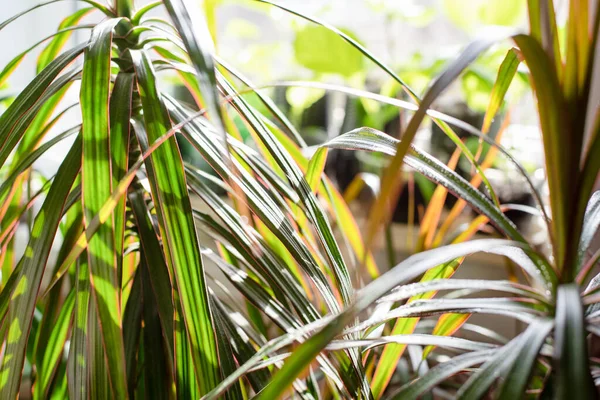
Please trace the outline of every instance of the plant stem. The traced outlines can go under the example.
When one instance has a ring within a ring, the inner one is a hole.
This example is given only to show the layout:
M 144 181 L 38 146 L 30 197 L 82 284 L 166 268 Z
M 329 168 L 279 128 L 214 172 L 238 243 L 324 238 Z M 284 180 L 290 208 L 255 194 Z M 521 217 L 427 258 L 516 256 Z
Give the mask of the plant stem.
M 122 17 L 131 18 L 134 12 L 134 1 L 136 0 L 117 0 L 115 1 L 115 5 L 116 11 L 118 16 Z

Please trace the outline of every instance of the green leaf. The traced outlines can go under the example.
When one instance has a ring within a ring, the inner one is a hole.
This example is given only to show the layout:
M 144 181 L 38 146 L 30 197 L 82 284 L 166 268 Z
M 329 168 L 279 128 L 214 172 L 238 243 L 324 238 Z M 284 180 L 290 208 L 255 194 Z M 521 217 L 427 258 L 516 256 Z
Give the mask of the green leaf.
M 569 2 L 569 15 L 566 28 L 567 32 L 565 43 L 566 47 L 564 72 L 563 81 L 563 91 L 569 107 L 574 117 L 584 117 L 587 110 L 585 108 L 580 110 L 577 106 L 587 103 L 587 95 L 586 91 L 588 68 L 592 67 L 587 64 L 592 42 L 590 41 L 589 20 L 590 5 L 587 0 L 574 0 Z M 578 121 L 573 121 L 574 124 L 580 125 L 583 123 Z M 580 103 L 581 95 L 585 99 L 584 103 Z M 583 135 L 583 131 L 579 132 Z
M 220 307 L 215 304 L 218 301 L 213 294 L 212 309 L 214 313 L 218 344 L 219 344 L 219 357 L 220 359 L 222 372 L 226 376 L 234 372 L 237 366 L 235 361 L 235 357 L 232 344 L 227 336 L 226 331 L 224 311 Z M 240 382 L 238 382 L 230 387 L 226 394 L 225 399 L 228 400 L 242 400 L 243 398 Z
M 145 161 L 153 196 L 159 219 L 159 224 L 168 264 L 173 272 L 181 303 L 182 315 L 188 337 L 193 362 L 196 372 L 200 393 L 204 394 L 217 385 L 220 379 L 216 344 L 208 300 L 204 275 L 190 200 L 187 191 L 182 162 L 175 140 L 172 136 Z M 156 87 L 155 74 L 149 59 L 145 52 L 131 51 L 141 98 L 147 137 L 136 131 L 140 143 L 148 142 L 152 143 L 171 128 L 171 122 Z
M 142 328 L 144 360 L 144 380 L 146 393 L 151 393 L 153 398 L 160 399 L 169 399 L 172 389 L 173 376 L 169 366 L 173 366 L 169 359 L 172 353 L 170 349 L 166 351 L 163 350 L 167 344 L 163 338 L 165 334 L 161 326 L 156 295 L 153 291 L 149 270 L 151 269 L 144 259 L 141 263 L 141 271 L 143 291 L 143 319 L 144 323 Z
M 428 179 L 447 188 L 452 193 L 464 200 L 474 209 L 490 218 L 491 222 L 508 237 L 525 244 L 525 240 L 510 220 L 484 195 L 456 173 L 426 153 L 419 150 L 413 146 L 409 146 L 405 160 L 407 164 L 421 173 Z M 386 134 L 370 128 L 359 128 L 334 138 L 322 146 L 330 148 L 375 151 L 382 152 L 389 155 L 395 155 L 400 141 Z M 552 287 L 556 284 L 557 278 L 552 268 L 533 251 L 528 250 L 527 254 L 536 266 L 527 272 L 532 278 L 538 280 L 543 286 Z
M 517 51 L 516 49 L 512 48 L 508 52 L 499 68 L 497 76 L 491 91 L 490 98 L 484 117 L 482 128 L 482 132 L 487 133 L 498 111 L 502 105 L 506 94 L 515 75 L 520 62 Z
M 48 36 L 31 46 L 27 49 L 16 56 L 8 63 L 6 65 L 0 73 L 0 86 L 2 86 L 17 68 L 29 53 L 33 51 L 37 47 L 46 41 L 51 38 L 57 38 L 63 35 L 69 35 L 73 30 L 88 29 L 92 26 L 87 25 L 85 26 L 78 26 L 65 28 L 58 31 Z M 48 60 L 48 62 L 43 66 L 45 67 L 52 60 Z M 41 69 L 37 72 L 37 73 L 41 72 Z M 56 56 L 55 54 L 52 59 Z
M 173 335 L 174 331 L 173 323 L 174 319 L 174 311 L 171 279 L 165 257 L 161 250 L 161 246 L 158 234 L 155 230 L 150 214 L 146 207 L 142 192 L 139 190 L 131 190 L 128 195 L 130 206 L 132 210 L 140 241 L 141 249 L 140 254 L 146 262 L 142 265 L 149 270 L 149 282 L 155 295 L 155 301 L 157 305 L 158 313 L 162 327 L 165 340 L 165 350 L 169 355 L 169 362 L 173 364 L 174 357 L 173 353 L 174 343 Z
M 480 291 L 495 291 L 515 294 L 521 297 L 535 299 L 550 305 L 550 299 L 543 293 L 523 285 L 506 280 L 463 279 L 454 279 L 438 278 L 431 280 L 422 280 L 421 282 L 404 285 L 394 290 L 389 294 L 379 299 L 378 302 L 395 302 L 407 299 L 425 293 L 437 291 L 456 290 L 468 290 L 470 294 Z
M 328 73 L 339 74 L 345 77 L 349 77 L 363 69 L 363 56 L 351 47 L 343 44 L 341 38 L 334 32 L 321 26 L 307 25 L 296 32 L 296 34 L 293 44 L 294 53 L 296 61 L 301 65 L 318 73 Z M 348 36 L 358 42 L 356 36 L 352 33 L 346 30 L 341 30 Z
M 47 356 L 46 348 L 51 336 L 56 334 L 55 328 L 58 328 L 55 324 L 64 309 L 62 305 L 67 305 L 63 300 L 64 294 L 60 284 L 54 287 L 49 293 L 43 306 L 43 316 L 40 329 L 36 341 L 36 347 L 35 362 L 38 367 L 44 364 L 44 360 Z M 70 194 L 77 194 L 74 204 L 69 208 L 64 217 L 61 229 L 63 240 L 58 252 L 58 256 L 54 265 L 54 270 L 56 270 L 64 259 L 75 242 L 77 237 L 83 229 L 83 216 L 79 199 L 80 193 L 77 189 Z M 65 386 L 64 390 L 67 391 L 66 378 L 66 362 L 58 360 L 57 365 L 60 364 L 60 370 L 65 370 L 65 376 L 64 378 Z M 73 314 L 74 304 L 70 304 L 71 309 L 67 323 L 67 330 L 65 333 L 65 339 L 67 338 L 68 330 L 71 326 L 71 320 L 70 315 Z M 77 301 L 74 287 L 69 295 L 73 295 L 73 302 Z M 63 380 L 59 372 L 55 380 Z M 37 384 L 34 388 L 34 392 L 42 386 Z M 33 394 L 40 395 L 39 391 Z M 68 201 L 66 209 L 70 205 Z M 57 386 L 53 383 L 52 387 Z M 50 395 L 47 392 L 45 396 Z
M 142 17 L 148 12 L 157 7 L 163 4 L 163 0 L 159 0 L 159 1 L 150 2 L 137 10 L 131 19 L 133 27 L 134 26 L 138 26 L 141 22 Z
M 484 51 L 497 40 L 480 40 L 470 44 L 455 61 L 444 70 L 427 91 L 403 134 L 403 140 L 398 144 L 395 154 L 383 174 L 380 192 L 370 211 L 367 226 L 367 240 L 371 240 L 381 225 L 391 215 L 388 204 L 395 204 L 402 187 L 402 165 L 411 143 L 421 123 L 426 116 L 427 110 L 438 96 L 455 80 L 458 75 Z M 463 144 L 459 139 L 457 144 Z
M 138 371 L 141 367 L 137 364 L 139 359 L 141 365 L 142 355 L 138 355 L 142 325 L 142 316 L 144 301 L 142 297 L 142 277 L 139 265 L 135 273 L 125 308 L 123 319 L 123 332 L 127 379 L 130 398 L 134 398 L 136 388 L 139 380 Z
M 534 38 L 524 35 L 519 35 L 512 37 L 519 47 L 529 69 L 536 95 L 544 148 L 552 214 L 552 228 L 553 252 L 558 265 L 559 272 L 563 269 L 575 269 L 568 265 L 566 260 L 567 242 L 573 232 L 569 232 L 569 215 L 572 207 L 571 194 L 575 192 L 575 181 L 572 177 L 577 176 L 577 170 L 579 166 L 579 148 L 576 148 L 569 126 L 569 118 L 566 112 L 566 104 L 560 88 L 556 71 L 548 57 L 540 45 Z M 567 271 L 569 276 L 572 271 Z
M 50 120 L 56 109 L 66 94 L 72 82 L 68 82 L 63 87 L 50 97 L 45 100 L 27 129 L 16 149 L 15 156 L 12 161 L 13 162 L 29 155 L 42 141 L 51 129 L 60 119 L 70 107 L 60 112 L 57 116 Z
M 280 370 L 275 375 L 270 385 L 258 395 L 259 399 L 268 399 L 275 398 L 285 392 L 296 378 L 333 338 L 341 332 L 346 325 L 352 322 L 357 315 L 368 307 L 383 295 L 395 287 L 415 278 L 429 269 L 435 266 L 470 253 L 481 251 L 491 252 L 502 251 L 503 246 L 510 246 L 512 242 L 500 240 L 487 239 L 452 245 L 419 253 L 408 258 L 379 278 L 363 288 L 357 295 L 355 301 L 341 313 L 336 316 L 320 331 L 298 347 Z
M 472 352 L 458 356 L 437 365 L 431 369 L 423 376 L 410 382 L 388 397 L 393 400 L 417 399 L 441 382 L 465 369 L 484 362 L 496 353 L 496 350 L 483 350 L 485 351 Z
M 36 68 L 39 74 L 52 60 L 56 58 L 66 43 L 67 43 L 71 36 L 71 31 L 66 31 L 55 36 L 52 40 L 43 50 L 38 56 Z M 82 8 L 66 18 L 61 22 L 58 28 L 58 32 L 61 32 L 66 29 L 74 26 L 78 23 L 87 15 L 95 9 L 90 7 L 88 8 Z
M 600 225 L 600 191 L 596 191 L 590 198 L 585 212 L 583 226 L 580 238 L 577 254 L 577 272 L 582 268 L 587 255 L 587 252 L 593 240 Z
M 445 336 L 450 336 L 460 329 L 471 316 L 468 314 L 458 314 L 450 313 L 443 315 L 438 319 L 434 328 L 432 334 L 436 335 Z M 424 359 L 433 351 L 434 347 L 432 346 L 427 346 L 423 351 L 423 357 Z
M 8 191 L 19 177 L 22 174 L 30 168 L 33 164 L 36 161 L 45 154 L 57 143 L 80 132 L 81 128 L 78 126 L 62 132 L 46 142 L 36 149 L 24 155 L 24 157 L 19 160 L 15 160 L 11 162 L 11 171 L 9 175 L 4 178 L 0 187 L 0 198 L 4 198 Z
M 15 289 L 10 296 L 8 314 L 4 323 L 8 330 L 6 347 L 0 377 L 0 398 L 15 398 L 19 392 L 25 349 L 34 312 L 36 299 L 54 238 L 57 231 L 66 201 L 80 168 L 81 158 L 81 141 L 77 140 L 61 165 L 42 207 L 37 215 L 31 231 L 31 236 L 23 257 L 12 274 L 19 273 L 15 277 Z
M 185 323 L 182 316 L 181 303 L 178 293 L 175 287 L 174 292 L 174 301 L 176 305 L 174 322 L 175 330 L 175 338 L 176 380 L 176 392 L 177 398 L 183 400 L 200 398 L 200 389 L 196 378 L 195 369 L 191 346 L 186 331 Z
M 529 345 L 527 336 L 537 329 L 542 328 L 533 322 L 529 327 L 527 331 L 512 340 L 507 344 L 497 351 L 495 355 L 485 362 L 479 369 L 475 371 L 465 383 L 460 388 L 457 394 L 457 399 L 466 399 L 481 398 L 487 393 L 494 382 L 499 378 L 505 375 L 514 363 L 525 345 Z M 552 321 L 548 320 L 544 338 L 552 326 Z M 529 370 L 525 376 L 529 376 Z
M 109 114 L 110 126 L 110 143 L 112 178 L 112 187 L 118 186 L 118 184 L 126 175 L 129 163 L 130 133 L 130 120 L 132 112 L 132 105 L 133 87 L 135 76 L 131 73 L 126 73 L 122 72 L 117 75 L 110 98 Z M 114 210 L 114 227 L 115 251 L 117 262 L 117 280 L 119 283 L 122 278 L 122 270 L 124 243 L 124 238 L 126 218 L 125 214 L 126 208 L 126 197 L 124 194 Z
M 198 81 L 199 89 L 204 101 L 205 106 L 217 129 L 224 137 L 225 133 L 223 118 L 219 101 L 213 56 L 214 50 L 214 45 L 204 16 L 200 11 L 198 3 L 187 0 L 165 0 L 164 3 L 186 48 L 191 61 L 196 71 L 196 77 Z
M 497 395 L 498 400 L 510 400 L 520 397 L 525 391 L 529 380 L 532 374 L 535 363 L 541 348 L 550 332 L 553 327 L 553 320 L 540 320 L 531 324 L 523 335 L 520 342 L 519 351 L 498 390 Z
M 559 33 L 556 18 L 554 4 L 553 0 L 528 0 L 529 21 L 530 29 L 530 35 L 543 45 L 544 49 L 554 64 L 560 80 L 563 72 L 563 60 L 559 43 Z
M 71 82 L 68 82 L 48 98 L 39 102 L 40 106 L 32 120 L 24 118 L 27 122 L 31 121 L 20 141 L 17 147 L 9 167 L 10 177 L 2 184 L 3 188 L 7 187 L 8 183 L 12 184 L 12 189 L 5 198 L 5 207 L 8 207 L 8 212 L 10 215 L 10 208 L 18 209 L 22 199 L 23 184 L 28 178 L 29 174 L 24 171 L 25 173 L 18 175 L 17 169 L 25 167 L 27 163 L 34 160 L 34 156 L 39 157 L 42 153 L 36 148 L 45 136 L 60 119 L 68 108 L 61 112 L 55 117 L 52 120 L 48 121 L 65 94 Z M 2 220 L 2 230 L 6 230 L 9 217 Z M 45 143 L 42 147 L 48 146 Z M 3 191 L 0 195 L 4 196 Z
M 57 400 L 64 399 L 68 397 L 68 384 L 67 380 L 66 369 L 67 363 L 64 361 L 60 363 L 59 368 L 56 374 L 55 382 L 52 387 L 51 391 L 50 400 Z
M 36 364 L 38 375 L 34 389 L 34 399 L 39 399 L 48 398 L 50 386 L 53 377 L 58 367 L 63 354 L 63 349 L 68 336 L 76 295 L 76 291 L 71 291 L 64 302 L 61 306 L 59 315 L 54 323 L 51 333 L 44 345 L 44 353 L 41 364 Z
M 88 381 L 90 398 L 107 398 L 110 394 L 111 390 L 110 385 L 110 372 L 105 368 L 99 368 L 97 367 L 106 365 L 107 356 L 106 351 L 104 346 L 100 322 L 98 316 L 98 309 L 93 297 L 93 288 L 92 290 L 92 297 L 90 297 L 88 318 L 86 331 L 90 333 L 87 337 L 88 343 L 86 358 L 86 362 L 88 366 Z
M 87 263 L 87 254 L 83 254 L 77 262 L 75 281 L 75 286 L 76 296 L 74 310 L 74 317 L 67 366 L 67 376 L 69 397 L 75 400 L 80 400 L 87 399 L 89 394 L 88 381 L 88 365 L 89 361 L 87 355 L 88 337 L 89 333 L 87 329 L 90 294 L 89 279 L 89 271 Z
M 51 84 L 61 71 L 64 69 L 83 52 L 85 45 L 80 45 L 64 53 L 53 61 L 39 74 L 35 77 L 32 81 L 17 97 L 10 106 L 0 117 L 0 140 L 3 142 L 0 145 L 0 166 L 2 166 L 12 151 L 39 110 L 48 98 L 58 91 L 71 80 L 72 74 L 63 75 L 52 84 Z
M 111 164 L 109 114 L 110 81 L 111 77 L 110 65 L 113 30 L 121 19 L 111 19 L 98 24 L 91 33 L 90 44 L 85 53 L 81 89 L 80 93 L 83 125 L 82 131 L 83 141 L 82 198 L 86 229 L 112 194 L 112 169 Z M 90 281 L 96 309 L 98 313 L 100 334 L 99 339 L 107 358 L 105 363 L 97 364 L 98 358 L 94 359 L 91 365 L 91 379 L 101 392 L 95 394 L 123 398 L 127 397 L 124 348 L 122 335 L 121 294 L 121 287 L 117 272 L 114 224 L 111 217 L 107 222 L 101 225 L 96 233 L 89 241 L 88 250 Z M 107 371 L 111 382 L 102 382 L 103 371 Z
M 321 146 L 315 153 L 309 162 L 306 174 L 306 180 L 310 187 L 312 192 L 315 193 L 321 180 L 322 175 L 325 167 L 327 156 L 327 147 Z
M 556 371 L 556 398 L 567 398 L 575 393 L 583 398 L 593 398 L 596 392 L 590 372 L 590 365 L 589 365 L 584 312 L 577 284 L 572 283 L 559 286 L 557 296 L 555 323 L 556 323 L 554 338 L 554 367 Z
M 222 317 L 224 333 L 229 340 L 234 344 L 232 347 L 232 351 L 238 362 L 240 364 L 244 363 L 256 354 L 256 351 L 251 342 L 249 337 L 246 337 L 238 332 L 239 325 L 234 322 L 224 308 L 222 304 L 215 303 Z M 256 393 L 260 392 L 269 383 L 271 376 L 270 372 L 264 369 L 262 370 L 257 370 L 250 373 L 246 376 L 252 387 Z
M 299 147 L 306 147 L 306 143 L 300 134 L 286 116 L 269 97 L 264 95 L 260 90 L 253 90 L 259 99 L 265 106 L 289 133 Z M 218 63 L 247 87 L 253 88 L 253 84 L 244 76 L 230 65 L 223 60 L 217 57 L 215 57 Z
M 0 23 L 0 31 L 5 28 L 5 27 L 19 18 L 41 7 L 61 1 L 65 0 L 49 0 L 51 1 L 42 2 L 35 5 L 30 8 L 23 11 L 19 13 Z M 86 3 L 91 5 L 95 8 L 102 12 L 107 16 L 113 16 L 113 13 L 105 6 L 92 0 L 79 0 Z
M 580 214 L 585 222 L 585 211 L 587 210 L 592 191 L 595 185 L 600 167 L 600 111 L 597 111 L 590 132 L 589 147 L 581 173 L 581 181 L 579 188 L 578 214 Z M 571 239 L 574 241 L 580 241 L 580 237 L 575 236 Z M 577 243 L 579 249 L 580 243 Z M 600 15 L 598 19 L 600 22 Z

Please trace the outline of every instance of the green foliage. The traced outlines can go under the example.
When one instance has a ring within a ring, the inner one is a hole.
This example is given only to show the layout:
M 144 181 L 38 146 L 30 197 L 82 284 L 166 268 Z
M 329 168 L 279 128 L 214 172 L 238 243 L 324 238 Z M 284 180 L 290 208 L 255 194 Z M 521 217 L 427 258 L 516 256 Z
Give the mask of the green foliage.
M 443 3 L 445 11 L 451 21 L 460 27 L 466 30 L 471 30 L 481 24 L 489 25 L 512 26 L 520 22 L 523 18 L 526 10 L 525 1 L 521 0 L 444 0 Z
M 297 31 L 293 46 L 296 60 L 299 64 L 320 74 L 327 73 L 339 74 L 345 77 L 349 77 L 356 73 L 362 71 L 364 59 L 362 55 L 350 47 L 340 45 L 341 40 L 337 34 L 321 26 L 307 25 Z M 346 34 L 356 40 L 356 36 L 346 30 L 341 30 Z
M 0 259 L 2 267 L 0 286 L 0 398 L 12 399 L 24 393 L 35 398 L 260 398 L 420 398 L 433 391 L 441 397 L 480 398 L 488 395 L 505 399 L 542 392 L 562 399 L 575 392 L 593 398 L 599 367 L 591 346 L 599 335 L 600 277 L 590 278 L 600 254 L 592 245 L 599 224 L 599 193 L 592 194 L 600 167 L 600 112 L 590 99 L 595 95 L 592 74 L 600 17 L 589 18 L 587 1 L 570 0 L 564 49 L 559 44 L 552 1 L 529 1 L 531 33 L 511 37 L 515 45 L 494 65 L 495 77 L 483 81 L 489 93 L 482 127 L 475 127 L 429 108 L 456 79 L 479 79 L 475 62 L 497 39 L 475 41 L 430 82 L 423 98 L 352 35 L 269 0 L 259 0 L 307 21 L 294 42 L 298 62 L 316 72 L 355 76 L 368 58 L 394 81 L 383 95 L 336 85 L 306 84 L 287 93 L 293 106 L 301 109 L 328 90 L 362 98 L 366 109 L 384 107 L 411 115 L 401 141 L 371 127 L 355 128 L 318 146 L 309 161 L 303 138 L 276 104 L 239 72 L 213 54 L 217 1 L 205 1 L 203 9 L 190 0 L 161 0 L 138 9 L 132 0 L 117 0 L 110 8 L 89 0 L 89 7 L 65 18 L 38 58 L 38 75 L 7 104 L 0 117 Z M 537 102 L 546 158 L 551 218 L 525 171 L 503 147 L 486 135 L 503 106 L 521 63 L 525 63 Z M 388 225 L 403 182 L 405 164 L 433 184 L 414 253 L 381 275 L 372 252 L 379 228 Z M 346 202 L 324 172 L 330 149 L 378 153 L 387 163 L 364 229 L 359 228 Z M 553 254 L 541 253 L 504 213 L 515 205 L 500 204 L 484 172 L 500 154 L 524 176 L 537 205 L 526 209 L 545 221 Z M 475 252 L 506 258 L 518 271 L 512 280 L 454 279 L 451 275 Z M 425 119 L 431 119 L 458 147 L 447 165 L 410 144 Z M 83 122 L 44 142 L 51 128 L 59 125 L 66 111 L 59 111 L 67 88 L 80 79 L 80 103 L 65 108 L 79 110 Z M 35 162 L 58 142 L 74 139 L 56 174 L 32 189 L 40 174 Z M 472 314 L 489 314 L 519 321 L 524 329 L 507 339 L 486 328 L 485 320 L 469 319 Z M 165 70 L 184 83 L 196 105 L 181 101 L 162 91 Z M 485 9 L 473 7 L 485 22 L 513 24 L 500 3 Z M 210 174 L 183 161 L 176 134 L 215 172 Z M 0 81 L 5 82 L 35 45 L 12 60 L 0 74 Z M 86 42 L 66 49 L 71 31 L 92 28 Z M 453 170 L 461 156 L 475 167 L 467 179 Z M 467 205 L 479 214 L 462 227 L 455 223 Z M 146 12 L 163 5 L 171 21 L 148 18 Z M 476 232 L 492 227 L 500 238 L 471 239 Z M 442 209 L 449 192 L 460 199 L 446 215 Z M 88 13 L 100 22 L 85 27 L 79 23 Z M 454 131 L 457 127 L 474 136 L 464 142 Z M 411 101 L 393 97 L 399 87 Z M 0 24 L 0 30 L 27 11 Z M 25 243 L 17 231 L 30 234 Z M 586 134 L 586 119 L 594 121 Z

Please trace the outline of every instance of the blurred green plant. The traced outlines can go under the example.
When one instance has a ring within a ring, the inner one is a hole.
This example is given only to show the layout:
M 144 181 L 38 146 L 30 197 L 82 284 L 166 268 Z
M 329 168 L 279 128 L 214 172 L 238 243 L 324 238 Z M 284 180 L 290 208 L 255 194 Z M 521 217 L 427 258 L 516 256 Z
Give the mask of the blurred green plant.
M 296 61 L 301 65 L 313 71 L 318 74 L 338 74 L 345 77 L 349 77 L 363 70 L 363 55 L 344 45 L 339 36 L 324 27 L 311 25 L 307 25 L 297 30 L 293 46 Z M 344 29 L 344 33 L 356 40 L 358 39 L 350 32 Z

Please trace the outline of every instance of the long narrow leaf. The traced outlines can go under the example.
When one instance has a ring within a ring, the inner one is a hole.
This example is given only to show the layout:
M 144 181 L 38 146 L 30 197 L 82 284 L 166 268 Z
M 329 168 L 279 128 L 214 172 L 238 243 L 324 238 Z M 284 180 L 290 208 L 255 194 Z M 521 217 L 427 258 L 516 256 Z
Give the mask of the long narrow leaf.
M 588 204 L 584 217 L 584 221 L 577 253 L 577 271 L 582 267 L 586 257 L 588 249 L 600 225 L 600 191 L 596 191 L 590 198 Z
M 154 199 L 157 209 L 163 244 L 168 255 L 167 260 L 173 270 L 182 308 L 183 315 L 199 386 L 201 393 L 205 393 L 217 385 L 219 381 L 218 358 L 207 293 L 195 226 L 193 220 L 190 200 L 187 191 L 181 158 L 174 138 L 169 138 L 162 147 L 158 148 L 146 162 Z M 171 123 L 156 87 L 155 73 L 145 52 L 131 51 L 142 103 L 148 143 L 152 143 L 171 128 Z M 138 136 L 138 140 L 146 138 Z
M 90 39 L 90 46 L 86 50 L 82 78 L 81 101 L 83 123 L 82 134 L 83 138 L 82 197 L 86 228 L 112 193 L 112 172 L 110 146 L 109 95 L 111 51 L 113 30 L 120 20 L 112 19 L 101 23 L 94 30 Z M 127 396 L 124 349 L 122 334 L 121 296 L 117 268 L 113 219 L 109 219 L 90 240 L 88 247 L 89 268 L 93 298 L 98 314 L 101 339 L 107 358 L 106 363 L 99 365 L 94 362 L 91 366 L 92 380 L 101 388 L 105 388 L 114 397 L 123 398 Z M 110 382 L 102 382 L 97 373 L 105 370 L 109 371 Z
M 353 304 L 333 319 L 328 325 L 297 348 L 281 369 L 274 377 L 272 382 L 264 391 L 260 393 L 259 398 L 269 399 L 281 395 L 291 384 L 296 377 L 319 353 L 335 336 L 341 332 L 346 325 L 352 321 L 357 314 L 365 309 L 383 295 L 396 286 L 414 278 L 432 267 L 452 259 L 477 251 L 497 251 L 498 246 L 508 245 L 512 242 L 491 239 L 453 245 L 420 253 L 412 256 L 361 290 Z
M 555 341 L 554 350 L 554 360 L 557 371 L 556 391 L 559 398 L 566 398 L 575 392 L 583 398 L 593 398 L 595 390 L 590 372 L 586 339 L 585 319 L 583 317 L 583 308 L 579 294 L 579 287 L 575 284 L 565 284 L 558 288 L 556 312 L 556 324 L 554 337 Z
M 7 110 L 0 117 L 0 137 L 3 141 L 0 145 L 0 166 L 4 164 L 8 156 L 22 136 L 26 128 L 33 119 L 41 104 L 37 101 L 44 96 L 48 96 L 53 94 L 65 85 L 69 81 L 64 79 L 57 85 L 53 86 L 49 84 L 56 78 L 58 74 L 83 52 L 85 45 L 79 45 L 73 49 L 64 53 L 53 61 L 39 74 L 32 81 L 19 95 Z
M 125 176 L 128 168 L 129 160 L 130 136 L 130 119 L 132 111 L 132 100 L 134 79 L 134 75 L 130 73 L 121 73 L 117 75 L 110 99 L 109 117 L 110 123 L 110 144 L 112 179 L 112 187 L 116 187 Z M 115 208 L 114 213 L 114 227 L 115 249 L 117 261 L 117 281 L 121 281 L 123 257 L 125 225 L 126 197 L 124 195 Z
M 397 392 L 389 397 L 394 400 L 418 399 L 436 385 L 442 381 L 460 372 L 465 369 L 484 362 L 495 353 L 495 350 L 486 350 L 482 351 L 469 353 L 456 357 L 446 362 L 440 364 L 433 368 L 423 376 L 411 382 L 404 386 Z
M 213 56 L 214 46 L 204 16 L 200 11 L 198 5 L 188 0 L 166 0 L 164 3 L 185 45 L 193 65 L 196 71 L 200 91 L 205 102 L 205 107 L 213 118 L 213 122 L 224 139 L 225 132 L 221 110 L 218 100 L 217 83 L 215 73 Z
M 460 198 L 465 200 L 476 210 L 489 217 L 500 230 L 511 239 L 525 243 L 524 239 L 510 220 L 484 195 L 453 171 L 427 154 L 409 145 L 405 159 L 407 164 L 420 172 L 429 179 L 445 187 Z M 396 155 L 396 149 L 399 141 L 383 133 L 370 128 L 360 128 L 330 140 L 323 147 L 358 150 L 376 151 L 391 155 Z M 543 285 L 553 286 L 557 279 L 553 270 L 546 262 L 533 252 L 528 252 L 536 266 L 535 268 L 544 277 L 539 281 Z M 532 276 L 535 280 L 538 273 L 534 272 Z
M 579 166 L 579 158 L 574 159 L 573 142 L 570 133 L 569 119 L 566 114 L 565 101 L 560 88 L 556 72 L 546 54 L 538 42 L 530 36 L 524 35 L 518 35 L 513 38 L 519 47 L 530 70 L 538 104 L 538 108 L 546 159 L 546 169 L 550 194 L 550 202 L 552 211 L 553 245 L 554 254 L 559 266 L 559 270 L 563 269 L 562 263 L 566 263 L 567 239 L 573 234 L 578 235 L 574 232 L 569 231 L 569 213 L 572 206 L 570 196 L 575 192 L 573 176 L 576 176 L 576 170 Z M 567 264 L 564 268 L 570 268 Z
M 85 253 L 77 263 L 75 283 L 76 296 L 74 310 L 74 319 L 71 336 L 67 367 L 67 378 L 68 382 L 69 396 L 75 400 L 88 399 L 88 378 L 87 341 L 88 332 L 87 327 L 90 293 L 89 280 L 89 272 L 87 262 L 87 256 Z
M 553 321 L 545 320 L 541 320 L 533 323 L 527 330 L 523 337 L 519 352 L 506 376 L 498 390 L 497 398 L 503 400 L 509 400 L 517 397 L 524 393 L 540 350 L 550 332 L 553 327 Z
M 58 367 L 63 354 L 63 349 L 68 336 L 69 329 L 72 317 L 76 295 L 76 291 L 71 291 L 61 308 L 61 309 L 48 340 L 45 344 L 46 350 L 41 364 L 37 365 L 39 375 L 34 392 L 34 399 L 40 399 L 47 398 L 50 387 L 51 381 Z
M 44 203 L 37 216 L 32 229 L 31 238 L 24 255 L 15 271 L 20 271 L 16 281 L 15 291 L 11 294 L 7 319 L 4 323 L 8 328 L 6 347 L 0 377 L 0 398 L 15 398 L 19 390 L 24 359 L 24 351 L 28 338 L 34 311 L 36 298 L 54 237 L 58 228 L 63 208 L 81 165 L 81 141 L 77 140 L 62 163 Z

